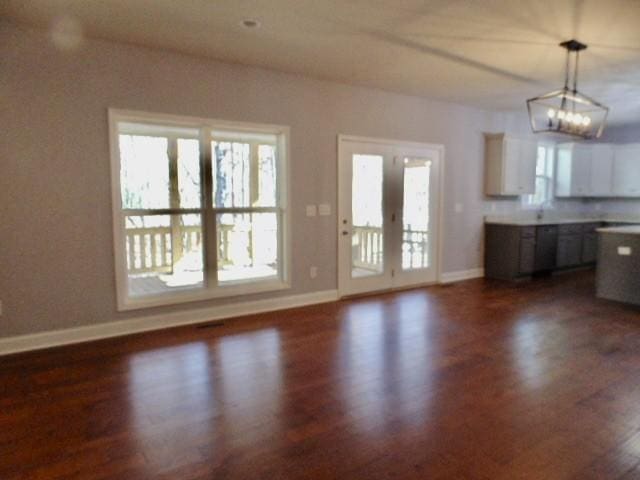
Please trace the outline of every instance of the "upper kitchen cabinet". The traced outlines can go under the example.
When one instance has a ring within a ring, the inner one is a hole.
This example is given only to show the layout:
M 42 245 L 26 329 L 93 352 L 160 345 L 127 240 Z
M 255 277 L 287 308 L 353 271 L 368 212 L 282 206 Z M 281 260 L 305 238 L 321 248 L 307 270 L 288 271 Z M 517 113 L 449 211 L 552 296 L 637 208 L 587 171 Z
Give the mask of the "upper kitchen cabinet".
M 591 147 L 591 170 L 590 185 L 589 190 L 592 197 L 609 197 L 613 195 L 613 182 L 614 160 L 614 149 L 612 145 L 608 144 L 593 144 Z
M 535 182 L 537 150 L 537 143 L 531 139 L 511 136 L 502 133 L 498 134 L 485 134 L 485 194 L 495 196 L 514 196 L 535 193 Z
M 613 194 L 618 197 L 636 197 L 640 196 L 640 144 L 629 144 L 615 146 L 614 153 L 613 183 Z
M 562 144 L 557 146 L 556 173 L 556 197 L 605 197 L 613 195 L 613 166 L 614 160 L 613 147 L 608 144 Z
M 557 146 L 556 155 L 556 197 L 565 197 L 586 196 L 590 194 L 590 189 L 592 173 L 592 153 L 590 147 L 577 144 L 563 144 Z

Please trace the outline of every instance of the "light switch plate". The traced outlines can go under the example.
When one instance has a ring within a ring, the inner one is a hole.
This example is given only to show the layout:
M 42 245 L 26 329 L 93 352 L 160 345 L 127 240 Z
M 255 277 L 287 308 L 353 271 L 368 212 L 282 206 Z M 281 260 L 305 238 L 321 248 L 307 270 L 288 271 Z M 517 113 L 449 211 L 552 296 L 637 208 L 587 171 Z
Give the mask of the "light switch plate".
M 632 254 L 632 250 L 631 247 L 625 246 L 618 246 L 617 249 L 618 255 L 625 256 L 629 256 Z
M 315 217 L 317 214 L 317 209 L 316 205 L 307 205 L 306 208 L 306 216 L 309 217 Z
M 311 266 L 310 269 L 310 278 L 314 279 L 315 278 L 317 277 L 317 267 L 315 266 Z
M 329 216 L 331 213 L 331 208 L 330 204 L 320 204 L 318 207 L 319 215 L 324 216 Z
M 454 209 L 455 209 L 455 213 L 459 213 L 463 212 L 463 204 L 461 203 L 456 203 Z

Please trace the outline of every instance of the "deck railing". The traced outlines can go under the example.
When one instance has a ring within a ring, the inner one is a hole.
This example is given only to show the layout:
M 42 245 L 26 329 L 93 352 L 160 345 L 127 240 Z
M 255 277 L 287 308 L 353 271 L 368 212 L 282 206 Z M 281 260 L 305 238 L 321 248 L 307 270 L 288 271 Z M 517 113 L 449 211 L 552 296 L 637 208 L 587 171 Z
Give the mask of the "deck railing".
M 353 267 L 374 271 L 379 271 L 383 261 L 383 233 L 382 228 L 365 226 L 356 226 L 353 228 L 352 251 Z M 424 268 L 428 266 L 428 231 L 408 229 L 403 231 L 402 243 L 403 268 Z
M 153 273 L 171 273 L 175 264 L 186 254 L 200 249 L 202 240 L 201 226 L 184 226 L 180 227 L 181 234 L 173 239 L 171 227 L 167 227 L 131 228 L 126 228 L 126 243 L 127 265 L 129 274 Z M 179 243 L 178 248 L 173 248 L 174 243 Z M 223 238 L 227 237 L 223 233 Z
M 369 270 L 377 271 L 378 267 L 382 265 L 383 255 L 383 233 L 381 228 L 365 226 L 354 226 L 353 230 L 352 245 L 352 259 L 354 267 Z

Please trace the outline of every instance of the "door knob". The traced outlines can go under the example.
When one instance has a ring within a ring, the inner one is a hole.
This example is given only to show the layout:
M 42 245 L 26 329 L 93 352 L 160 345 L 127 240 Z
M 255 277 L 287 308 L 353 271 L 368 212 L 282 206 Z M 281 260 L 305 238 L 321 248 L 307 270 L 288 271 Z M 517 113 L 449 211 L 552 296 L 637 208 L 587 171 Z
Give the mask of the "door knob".
M 343 236 L 345 236 L 349 235 L 349 232 L 345 230 L 343 230 L 342 233 Z

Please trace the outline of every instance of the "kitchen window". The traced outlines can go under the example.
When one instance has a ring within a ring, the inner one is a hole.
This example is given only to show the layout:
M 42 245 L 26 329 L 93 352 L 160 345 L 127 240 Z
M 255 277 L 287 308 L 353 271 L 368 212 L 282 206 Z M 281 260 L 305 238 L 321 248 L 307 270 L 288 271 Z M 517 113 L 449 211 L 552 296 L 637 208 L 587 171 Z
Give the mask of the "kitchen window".
M 114 229 L 118 307 L 122 310 L 288 288 L 288 212 L 286 207 L 288 127 L 232 123 L 202 119 L 110 110 Z
M 554 182 L 554 159 L 555 149 L 554 145 L 538 144 L 537 149 L 535 188 L 535 193 L 530 195 L 523 196 L 523 206 L 526 208 L 539 208 L 551 206 L 554 198 L 553 188 Z

